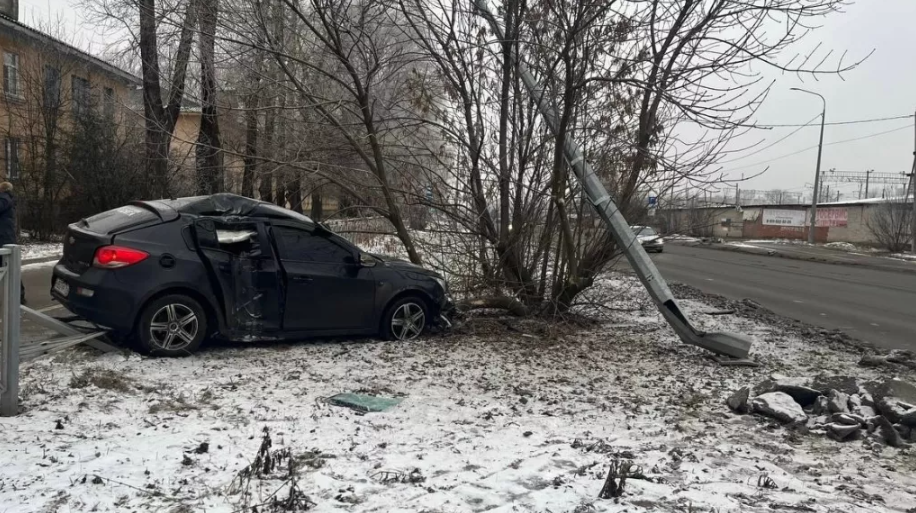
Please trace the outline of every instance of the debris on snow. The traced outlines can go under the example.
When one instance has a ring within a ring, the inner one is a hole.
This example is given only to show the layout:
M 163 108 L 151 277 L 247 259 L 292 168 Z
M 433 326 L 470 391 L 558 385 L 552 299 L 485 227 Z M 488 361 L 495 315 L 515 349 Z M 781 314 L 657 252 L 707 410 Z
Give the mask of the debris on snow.
M 858 432 L 862 442 L 838 444 L 826 438 L 826 425 L 840 423 L 828 414 L 797 429 L 774 429 L 774 422 L 724 413 L 726 400 L 734 391 L 773 376 L 813 376 L 826 369 L 838 375 L 857 375 L 873 394 L 888 369 L 857 367 L 863 349 L 841 335 L 779 318 L 764 309 L 708 296 L 678 285 L 673 288 L 683 310 L 704 331 L 736 331 L 753 335 L 760 368 L 724 367 L 710 360 L 704 350 L 682 344 L 653 307 L 638 281 L 627 276 L 607 274 L 598 284 L 617 312 L 598 323 L 544 323 L 534 320 L 512 320 L 528 337 L 489 315 L 446 336 L 404 342 L 337 342 L 235 345 L 211 344 L 190 358 L 168 359 L 98 354 L 76 348 L 21 365 L 21 415 L 3 420 L 0 502 L 12 513 L 52 511 L 206 511 L 210 513 L 300 511 L 523 511 L 756 511 L 787 510 L 865 512 L 904 511 L 916 503 L 916 484 L 911 449 L 887 450 L 875 422 Z M 396 408 L 365 416 L 326 406 L 325 398 L 342 390 L 406 399 Z M 612 460 L 632 461 L 645 475 L 627 477 L 621 497 L 598 499 Z M 126 393 L 92 383 L 72 389 L 68 382 L 88 369 L 110 369 L 128 382 Z M 702 316 L 698 312 L 734 308 L 735 316 Z M 253 469 L 267 427 L 271 441 Z M 859 391 L 860 411 L 875 404 Z M 904 368 L 898 375 L 911 383 L 916 375 Z M 904 440 L 914 431 L 891 425 Z M 381 471 L 404 477 L 380 482 Z M 828 395 L 813 380 L 805 386 Z M 850 397 L 850 414 L 861 414 Z M 297 369 L 299 380 L 285 380 Z M 90 484 L 99 475 L 104 485 Z
M 795 424 L 807 421 L 807 416 L 801 406 L 789 395 L 783 392 L 769 392 L 755 397 L 751 402 L 752 410 L 780 421 L 784 423 Z

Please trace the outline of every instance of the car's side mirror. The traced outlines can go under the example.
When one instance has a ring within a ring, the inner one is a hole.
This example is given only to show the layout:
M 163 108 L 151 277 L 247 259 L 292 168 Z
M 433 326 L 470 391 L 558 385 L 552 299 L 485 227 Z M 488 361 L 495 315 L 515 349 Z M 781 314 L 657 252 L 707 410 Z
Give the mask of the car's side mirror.
M 359 253 L 359 263 L 364 267 L 374 267 L 377 263 L 376 259 L 364 253 Z

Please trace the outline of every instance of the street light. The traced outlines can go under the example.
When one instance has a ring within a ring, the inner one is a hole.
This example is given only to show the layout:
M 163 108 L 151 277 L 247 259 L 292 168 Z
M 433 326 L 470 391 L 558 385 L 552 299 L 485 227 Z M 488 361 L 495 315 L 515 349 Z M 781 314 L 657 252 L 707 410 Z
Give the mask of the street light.
M 808 237 L 808 242 L 812 245 L 815 241 L 816 215 L 817 204 L 820 187 L 820 171 L 825 119 L 826 105 L 826 101 L 823 96 L 818 93 L 804 89 L 792 87 L 790 90 L 802 92 L 818 96 L 821 99 L 823 106 L 821 117 L 821 121 L 820 136 L 819 140 L 814 189 L 812 200 L 810 225 Z

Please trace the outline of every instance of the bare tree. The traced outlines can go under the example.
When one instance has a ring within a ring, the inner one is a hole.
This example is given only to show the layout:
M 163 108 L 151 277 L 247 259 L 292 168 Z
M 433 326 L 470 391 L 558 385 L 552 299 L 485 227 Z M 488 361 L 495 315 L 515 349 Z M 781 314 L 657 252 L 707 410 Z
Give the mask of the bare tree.
M 212 194 L 223 190 L 223 165 L 217 107 L 217 95 L 216 72 L 214 58 L 216 31 L 219 5 L 218 0 L 196 0 L 199 12 L 198 16 L 200 30 L 199 37 L 201 76 L 201 108 L 202 112 L 196 149 L 197 177 L 198 194 Z
M 903 199 L 898 200 L 888 200 L 868 209 L 868 217 L 866 223 L 871 233 L 879 245 L 892 252 L 901 252 L 907 249 L 911 240 L 911 230 L 913 219 L 911 204 Z

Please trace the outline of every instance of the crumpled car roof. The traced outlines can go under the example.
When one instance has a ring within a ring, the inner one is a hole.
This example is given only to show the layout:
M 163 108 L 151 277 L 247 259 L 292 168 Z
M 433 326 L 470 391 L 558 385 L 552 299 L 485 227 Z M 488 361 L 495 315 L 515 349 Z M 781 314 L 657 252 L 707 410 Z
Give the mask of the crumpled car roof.
M 170 209 L 181 213 L 200 216 L 243 216 L 281 218 L 288 218 L 295 221 L 311 224 L 315 224 L 311 218 L 288 209 L 269 203 L 229 193 L 220 193 L 207 196 L 199 196 L 143 202 L 159 210 Z

